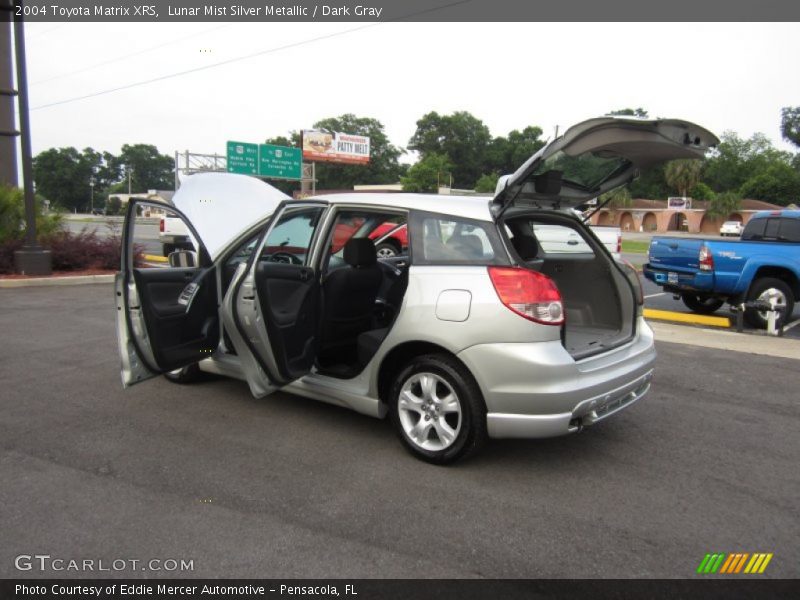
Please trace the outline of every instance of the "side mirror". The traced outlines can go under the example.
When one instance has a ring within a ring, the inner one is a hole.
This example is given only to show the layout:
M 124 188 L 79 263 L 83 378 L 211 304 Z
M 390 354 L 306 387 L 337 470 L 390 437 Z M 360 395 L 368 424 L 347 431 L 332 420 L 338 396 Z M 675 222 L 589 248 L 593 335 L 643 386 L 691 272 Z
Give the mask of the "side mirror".
M 169 267 L 175 267 L 192 268 L 197 266 L 197 255 L 194 251 L 184 250 L 176 250 L 178 251 L 171 252 L 168 257 Z

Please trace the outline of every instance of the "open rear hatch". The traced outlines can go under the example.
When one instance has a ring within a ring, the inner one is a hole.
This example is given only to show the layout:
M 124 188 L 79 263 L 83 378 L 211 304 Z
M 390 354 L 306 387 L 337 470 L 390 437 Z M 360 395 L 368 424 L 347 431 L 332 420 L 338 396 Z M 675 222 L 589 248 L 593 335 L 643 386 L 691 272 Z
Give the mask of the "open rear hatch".
M 586 121 L 573 127 L 535 154 L 513 174 L 502 179 L 492 203 L 492 212 L 511 242 L 521 266 L 539 271 L 555 281 L 562 295 L 566 314 L 564 345 L 575 359 L 585 358 L 624 344 L 635 335 L 637 318 L 640 308 L 638 293 L 623 267 L 617 264 L 593 233 L 567 210 L 632 181 L 642 170 L 670 160 L 703 158 L 705 152 L 720 141 L 710 132 L 694 124 L 674 119 L 649 120 L 626 117 L 603 117 Z M 561 235 L 566 244 L 558 244 L 552 237 Z

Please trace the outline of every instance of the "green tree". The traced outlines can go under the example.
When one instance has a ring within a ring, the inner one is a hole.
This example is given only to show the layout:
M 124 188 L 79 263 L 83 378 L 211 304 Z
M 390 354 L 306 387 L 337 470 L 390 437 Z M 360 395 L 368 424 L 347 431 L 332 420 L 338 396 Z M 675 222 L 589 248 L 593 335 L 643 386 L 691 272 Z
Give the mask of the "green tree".
M 605 193 L 599 197 L 599 203 L 601 204 L 608 201 L 607 207 L 612 208 L 630 208 L 633 204 L 632 198 L 628 186 L 623 186 Z
M 647 170 L 641 174 L 641 176 L 629 184 L 629 190 L 633 198 L 656 199 L 664 199 L 670 195 L 669 185 L 666 183 L 664 173 L 665 168 L 663 164 Z
M 122 146 L 120 155 L 116 157 L 115 166 L 123 178 L 124 188 L 127 192 L 127 175 L 130 170 L 131 182 L 131 190 L 135 193 L 145 192 L 150 189 L 165 190 L 174 189 L 174 158 L 167 155 L 161 155 L 155 145 L 141 144 L 126 144 Z
M 479 193 L 492 193 L 495 191 L 499 177 L 496 173 L 491 173 L 482 175 L 475 184 L 475 191 Z
M 314 123 L 314 128 L 365 136 L 370 137 L 370 161 L 368 165 L 353 165 L 317 162 L 316 167 L 317 189 L 352 189 L 355 184 L 378 184 L 397 183 L 403 170 L 399 163 L 399 157 L 403 154 L 403 150 L 391 144 L 384 130 L 383 124 L 376 119 L 348 114 L 344 114 L 338 117 L 327 118 Z
M 21 239 L 25 233 L 25 213 L 24 194 L 23 190 L 6 185 L 0 184 L 0 243 Z M 61 226 L 61 217 L 57 214 L 45 214 L 43 209 L 44 205 L 44 200 L 40 195 L 35 195 L 37 235 L 42 236 L 47 236 L 58 230 Z
M 796 146 L 800 147 L 800 105 L 793 107 L 783 107 L 781 113 L 781 131 L 783 138 L 792 143 Z
M 110 196 L 106 204 L 105 213 L 108 215 L 119 215 L 121 211 L 121 199 L 117 196 Z
M 735 132 L 727 131 L 723 133 L 721 143 L 709 154 L 704 171 L 703 180 L 716 192 L 739 190 L 744 183 L 759 174 L 767 170 L 769 166 L 780 162 L 790 164 L 793 157 L 788 153 L 775 149 L 772 143 L 764 134 L 756 133 L 748 139 L 742 139 Z
M 96 181 L 95 193 L 98 193 L 97 184 L 97 173 L 106 174 L 106 165 L 102 154 L 87 147 L 82 153 L 73 147 L 53 148 L 43 151 L 33 159 L 33 175 L 37 192 L 51 201 L 54 205 L 67 210 L 85 210 L 89 208 L 91 193 L 91 182 Z
M 702 161 L 694 159 L 682 159 L 670 161 L 665 168 L 665 180 L 672 188 L 676 189 L 681 196 L 688 197 L 689 190 L 699 182 L 703 166 Z
M 542 129 L 537 126 L 529 126 L 521 131 L 513 130 L 505 137 L 500 136 L 492 139 L 486 150 L 483 168 L 484 173 L 493 171 L 502 174 L 508 174 L 512 173 L 541 148 L 545 145 L 545 140 L 541 139 Z
M 448 175 L 452 170 L 452 165 L 446 155 L 433 153 L 429 153 L 409 168 L 407 175 L 401 178 L 403 190 L 409 192 L 434 193 L 438 192 L 438 187 L 441 181 L 449 181 Z
M 692 188 L 689 192 L 689 196 L 693 199 L 696 200 L 706 201 L 714 199 L 715 194 L 709 186 L 702 182 L 697 182 Z
M 800 174 L 791 165 L 784 162 L 775 162 L 762 171 L 747 180 L 741 187 L 739 191 L 741 195 L 746 198 L 756 199 L 784 206 L 800 200 Z
M 455 187 L 473 187 L 478 178 L 487 171 L 486 166 L 487 150 L 492 139 L 489 129 L 481 120 L 466 111 L 456 112 L 451 115 L 440 115 L 434 111 L 427 114 L 417 121 L 417 128 L 409 143 L 409 148 L 418 151 L 423 158 L 434 154 L 447 156 L 451 164 Z
M 737 192 L 731 191 L 727 191 L 715 195 L 709 202 L 706 211 L 709 216 L 716 217 L 727 218 L 730 214 L 739 210 L 741 206 L 741 197 Z
M 646 118 L 649 116 L 648 111 L 640 107 L 635 109 L 629 108 L 620 109 L 612 111 L 606 114 L 613 116 L 634 116 L 642 118 Z

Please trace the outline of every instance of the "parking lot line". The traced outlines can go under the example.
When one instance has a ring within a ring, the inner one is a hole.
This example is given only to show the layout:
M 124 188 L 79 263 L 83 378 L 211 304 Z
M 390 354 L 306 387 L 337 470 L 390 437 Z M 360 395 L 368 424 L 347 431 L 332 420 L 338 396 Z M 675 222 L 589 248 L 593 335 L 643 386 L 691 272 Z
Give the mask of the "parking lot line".
M 661 293 L 657 293 L 646 295 L 643 297 L 646 299 L 652 298 L 665 295 L 668 293 L 664 292 L 659 292 Z
M 731 328 L 731 322 L 729 318 L 723 317 L 704 315 L 700 315 L 692 313 L 683 313 L 645 308 L 643 312 L 646 319 L 650 319 L 693 324 L 727 328 Z
M 798 319 L 788 324 L 783 327 L 784 331 L 786 331 L 793 328 L 799 324 L 800 324 L 800 319 Z

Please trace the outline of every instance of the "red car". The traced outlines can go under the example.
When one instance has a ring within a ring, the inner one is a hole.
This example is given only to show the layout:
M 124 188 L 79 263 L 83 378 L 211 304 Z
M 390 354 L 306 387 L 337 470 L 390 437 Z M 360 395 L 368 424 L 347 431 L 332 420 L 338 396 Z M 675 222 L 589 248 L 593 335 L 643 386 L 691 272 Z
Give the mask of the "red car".
M 379 258 L 386 258 L 398 255 L 408 246 L 407 225 L 390 222 L 385 222 L 374 229 L 368 237 L 376 242 L 376 250 Z M 362 223 L 340 223 L 335 227 L 332 252 L 338 252 L 356 232 L 361 227 Z M 387 238 L 380 239 L 391 233 Z

